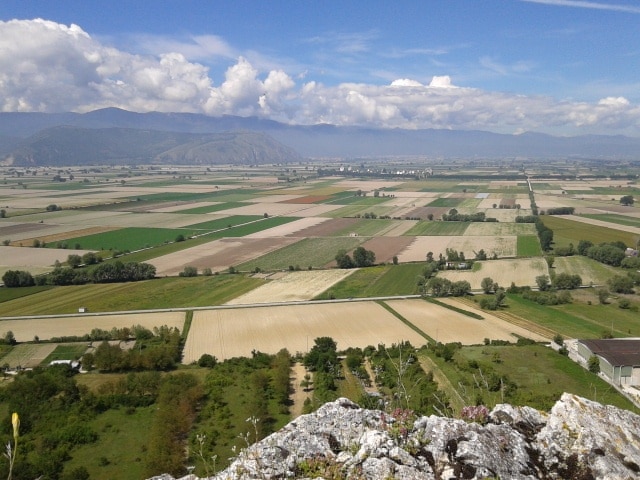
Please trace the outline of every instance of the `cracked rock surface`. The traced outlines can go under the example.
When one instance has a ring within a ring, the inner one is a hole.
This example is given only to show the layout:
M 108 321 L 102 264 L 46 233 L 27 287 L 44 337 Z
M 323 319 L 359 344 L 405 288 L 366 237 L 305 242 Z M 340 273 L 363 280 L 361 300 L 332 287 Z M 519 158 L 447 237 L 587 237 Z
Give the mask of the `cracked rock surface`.
M 270 436 L 243 451 L 227 469 L 209 478 L 214 480 L 299 479 L 313 478 L 382 480 L 395 479 L 430 479 L 439 480 L 496 478 L 505 479 L 595 479 L 620 480 L 640 478 L 640 416 L 631 412 L 565 393 L 549 412 L 541 412 L 529 407 L 516 407 L 506 404 L 495 406 L 484 423 L 469 423 L 462 420 L 435 416 L 419 417 L 410 425 L 402 424 L 384 412 L 364 409 L 344 398 L 326 404 L 312 414 L 301 416 Z M 163 475 L 153 479 L 172 480 L 171 476 Z M 183 480 L 191 480 L 197 477 L 187 476 Z

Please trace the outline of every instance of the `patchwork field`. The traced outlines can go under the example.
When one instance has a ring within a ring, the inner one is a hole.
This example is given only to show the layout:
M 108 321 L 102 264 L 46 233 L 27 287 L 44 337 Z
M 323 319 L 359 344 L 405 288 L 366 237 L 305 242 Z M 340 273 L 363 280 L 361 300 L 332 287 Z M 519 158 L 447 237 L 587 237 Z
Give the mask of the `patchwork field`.
M 530 259 L 504 259 L 476 262 L 473 266 L 480 265 L 480 269 L 472 271 L 468 270 L 459 271 L 455 270 L 446 270 L 438 272 L 438 276 L 454 281 L 466 280 L 471 284 L 471 288 L 475 290 L 481 290 L 481 280 L 486 277 L 490 277 L 501 286 L 506 288 L 513 282 L 518 286 L 536 286 L 535 278 L 540 275 L 549 275 L 547 262 L 542 258 L 532 258 Z
M 422 261 L 425 260 L 427 252 L 432 252 L 436 258 L 441 254 L 445 255 L 447 247 L 463 252 L 466 258 L 474 258 L 476 252 L 482 249 L 490 256 L 495 253 L 499 257 L 515 257 L 517 254 L 517 236 L 471 236 L 467 235 L 461 236 L 419 236 L 403 251 L 398 256 L 400 262 Z
M 174 327 L 183 330 L 185 318 L 184 312 L 159 312 L 154 313 L 89 315 L 81 315 L 65 317 L 45 318 L 25 318 L 17 320 L 0 320 L 0 332 L 13 331 L 17 342 L 27 342 L 32 341 L 36 335 L 42 340 L 47 340 L 55 337 L 70 336 L 81 336 L 90 333 L 92 329 L 97 328 L 109 331 L 113 328 L 120 328 L 140 325 L 151 330 L 155 327 L 165 326 Z
M 338 349 L 383 344 L 389 345 L 406 340 L 417 346 L 424 344 L 425 339 L 375 302 L 348 302 L 346 303 L 302 305 L 281 307 L 264 307 L 195 311 L 184 351 L 183 363 L 188 364 L 199 359 L 206 352 L 221 360 L 239 356 L 250 356 L 253 350 L 269 353 L 275 353 L 285 347 L 292 353 L 308 351 L 313 345 L 313 339 L 330 335 L 337 343 Z

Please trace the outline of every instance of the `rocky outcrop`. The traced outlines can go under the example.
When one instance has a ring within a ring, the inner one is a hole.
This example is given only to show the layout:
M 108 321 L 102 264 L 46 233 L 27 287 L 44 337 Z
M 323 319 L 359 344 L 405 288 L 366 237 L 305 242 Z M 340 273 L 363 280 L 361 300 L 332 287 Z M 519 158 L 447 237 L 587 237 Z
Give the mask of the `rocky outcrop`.
M 551 479 L 602 479 L 619 480 L 640 478 L 640 416 L 611 406 L 605 406 L 571 394 L 564 394 L 548 414 L 526 407 L 516 407 L 505 404 L 496 406 L 491 412 L 479 410 L 467 414 L 468 420 L 432 416 L 415 418 L 400 410 L 390 414 L 375 410 L 366 410 L 343 398 L 327 404 L 311 414 L 299 417 L 277 432 L 243 451 L 229 467 L 212 478 L 216 480 L 231 480 L 303 478 L 346 479 Z

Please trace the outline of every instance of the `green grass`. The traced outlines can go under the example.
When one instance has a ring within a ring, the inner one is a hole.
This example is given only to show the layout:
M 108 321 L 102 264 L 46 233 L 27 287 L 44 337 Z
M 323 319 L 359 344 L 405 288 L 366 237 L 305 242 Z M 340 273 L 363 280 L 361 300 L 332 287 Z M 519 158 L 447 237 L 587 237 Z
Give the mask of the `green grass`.
M 42 365 L 48 365 L 50 362 L 58 360 L 79 360 L 88 348 L 86 342 L 79 342 L 81 343 L 61 344 L 57 345 L 54 351 L 43 360 Z
M 456 352 L 453 362 L 446 362 L 430 353 L 430 356 L 447 376 L 453 385 L 458 385 L 458 393 L 470 404 L 475 403 L 476 395 L 482 397 L 484 403 L 490 407 L 502 401 L 501 392 L 488 392 L 486 388 L 478 388 L 473 378 L 472 372 L 478 380 L 481 375 L 487 377 L 492 372 L 517 384 L 515 394 L 503 400 L 518 405 L 527 405 L 547 411 L 558 400 L 563 392 L 571 393 L 587 398 L 636 412 L 639 411 L 629 401 L 596 375 L 589 372 L 568 358 L 543 345 L 511 346 L 484 346 L 464 347 Z M 477 362 L 481 369 L 468 369 L 469 360 Z
M 263 280 L 249 278 L 242 275 L 225 275 L 204 277 L 169 277 L 140 282 L 119 284 L 90 284 L 86 285 L 57 287 L 28 296 L 0 303 L 0 316 L 55 314 L 65 314 L 76 313 L 79 306 L 85 306 L 92 312 L 132 310 L 142 310 L 158 308 L 175 308 L 198 307 L 222 304 L 262 284 Z
M 130 410 L 125 408 L 108 410 L 98 416 L 87 425 L 99 434 L 98 441 L 74 449 L 72 457 L 65 465 L 65 471 L 68 472 L 81 466 L 85 467 L 88 471 L 92 480 L 111 480 L 115 478 L 122 480 L 138 480 L 146 477 L 145 466 L 146 447 L 149 443 L 150 437 L 150 426 L 157 406 L 153 405 Z M 103 458 L 107 460 L 108 464 L 102 466 Z
M 559 333 L 567 338 L 575 338 L 586 339 L 601 338 L 603 333 L 611 333 L 613 324 L 613 336 L 618 337 L 625 337 L 633 335 L 640 336 L 640 326 L 637 320 L 637 312 L 617 308 L 616 304 L 601 305 L 597 303 L 597 298 L 594 294 L 591 306 L 581 301 L 575 301 L 571 304 L 555 306 L 543 306 L 515 295 L 508 294 L 507 306 L 508 311 Z
M 429 207 L 444 207 L 451 208 L 458 207 L 462 203 L 464 199 L 460 198 L 438 198 L 428 204 Z
M 190 230 L 157 228 L 130 227 L 96 234 L 78 237 L 74 237 L 63 239 L 67 244 L 72 245 L 79 244 L 82 249 L 95 250 L 136 250 L 152 246 L 174 241 L 178 235 L 191 236 L 194 232 Z M 58 242 L 51 242 L 47 246 L 55 249 Z
M 623 215 L 609 214 L 581 214 L 581 216 L 592 219 L 628 226 L 640 227 L 640 218 L 631 217 Z
M 433 221 L 429 221 L 421 220 L 404 234 L 406 236 L 448 236 L 450 235 L 454 236 L 463 235 L 470 224 L 469 222 L 453 222 Z
M 537 236 L 525 235 L 519 235 L 517 238 L 517 257 L 528 257 L 537 256 L 541 255 L 541 251 L 540 244 L 539 240 Z
M 388 198 L 380 196 L 381 197 L 367 196 L 357 196 L 345 196 L 341 197 L 329 203 L 343 205 L 359 204 L 360 205 L 371 206 L 379 204 L 389 200 Z
M 325 299 L 331 295 L 336 299 L 353 298 L 361 298 L 381 296 L 411 295 L 416 293 L 416 277 L 421 274 L 425 264 L 419 263 L 406 263 L 408 264 L 376 266 L 359 269 L 321 294 L 316 298 Z
M 0 288 L 0 303 L 31 295 L 32 295 L 54 288 L 51 286 L 35 286 L 31 287 L 13 288 L 8 288 L 4 287 Z
M 540 217 L 545 225 L 553 231 L 554 235 L 554 244 L 557 246 L 567 246 L 571 243 L 577 247 L 579 240 L 588 240 L 596 244 L 607 242 L 621 241 L 628 246 L 635 246 L 634 234 L 610 228 L 591 225 L 585 223 L 567 219 L 556 216 L 544 215 Z
M 378 205 L 374 206 L 367 206 L 356 204 L 358 205 L 349 205 L 326 213 L 325 215 L 332 218 L 355 217 L 359 215 L 362 216 L 366 213 L 373 213 L 378 216 L 390 215 L 393 210 L 395 210 L 395 207 L 382 206 Z
M 258 215 L 235 215 L 230 217 L 221 218 L 189 225 L 183 228 L 188 228 L 201 230 L 212 231 L 228 228 L 228 225 L 235 226 L 258 220 L 265 217 Z
M 237 266 L 241 271 L 252 271 L 257 267 L 263 270 L 277 270 L 286 269 L 291 265 L 295 266 L 297 265 L 306 269 L 309 265 L 315 268 L 324 267 L 333 261 L 338 251 L 342 249 L 350 251 L 367 239 L 360 237 L 325 237 L 323 238 L 306 238 L 293 244 L 274 251 L 255 259 Z

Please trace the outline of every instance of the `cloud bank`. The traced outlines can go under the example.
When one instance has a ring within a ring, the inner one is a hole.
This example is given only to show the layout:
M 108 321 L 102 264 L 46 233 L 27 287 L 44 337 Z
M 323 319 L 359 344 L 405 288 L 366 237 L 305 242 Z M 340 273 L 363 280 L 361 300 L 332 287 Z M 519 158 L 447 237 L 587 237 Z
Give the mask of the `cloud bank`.
M 260 71 L 245 58 L 233 56 L 232 48 L 216 37 L 197 38 L 192 59 L 204 50 L 216 51 L 230 63 L 223 79 L 212 79 L 206 66 L 170 49 L 159 55 L 129 53 L 101 43 L 75 24 L 69 26 L 38 19 L 0 22 L 0 111 L 81 112 L 112 106 L 134 111 L 193 112 L 216 116 L 226 114 L 263 117 L 289 123 L 310 124 L 361 125 L 392 128 L 426 128 L 477 129 L 508 133 L 531 130 L 557 134 L 614 133 L 637 135 L 640 127 L 640 106 L 631 104 L 626 98 L 613 95 L 593 103 L 554 99 L 546 96 L 528 96 L 456 86 L 448 75 L 434 76 L 428 85 L 405 77 L 385 85 L 346 83 L 328 87 L 311 79 L 294 79 L 282 70 Z

